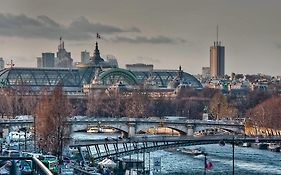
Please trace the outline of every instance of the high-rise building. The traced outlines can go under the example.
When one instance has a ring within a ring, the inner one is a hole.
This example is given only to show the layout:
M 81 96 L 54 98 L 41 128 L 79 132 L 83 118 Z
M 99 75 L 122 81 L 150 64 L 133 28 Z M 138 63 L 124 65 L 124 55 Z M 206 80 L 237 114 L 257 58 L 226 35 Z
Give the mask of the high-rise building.
M 85 50 L 86 51 L 82 51 L 81 54 L 81 63 L 86 64 L 90 62 L 90 53 Z
M 202 77 L 205 78 L 210 78 L 210 67 L 202 67 Z
M 211 77 L 223 77 L 225 74 L 225 47 L 221 45 L 221 43 L 222 42 L 218 41 L 218 27 L 217 28 L 217 41 L 213 43 L 215 44 L 214 45 L 210 47 L 210 73 Z
M 42 67 L 54 67 L 55 63 L 55 55 L 54 53 L 46 52 L 47 53 L 42 53 Z
M 42 61 L 42 57 L 38 57 L 36 58 L 37 60 L 37 68 L 42 68 L 43 66 Z
M 64 42 L 61 37 L 60 40 L 60 45 L 59 43 L 57 54 L 57 58 L 55 60 L 55 67 L 66 67 L 68 68 L 73 66 L 73 59 L 71 57 L 71 52 L 67 52 L 65 48 L 64 47 Z
M 4 61 L 2 57 L 0 57 L 0 70 L 4 69 L 4 65 L 5 65 Z

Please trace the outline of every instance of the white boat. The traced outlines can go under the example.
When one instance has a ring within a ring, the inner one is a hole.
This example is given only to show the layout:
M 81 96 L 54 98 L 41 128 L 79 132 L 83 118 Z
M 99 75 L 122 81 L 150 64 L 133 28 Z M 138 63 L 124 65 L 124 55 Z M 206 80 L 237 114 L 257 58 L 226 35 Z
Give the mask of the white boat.
M 268 145 L 268 150 L 276 152 L 280 152 L 280 145 L 279 145 L 275 143 L 272 143 Z
M 87 131 L 89 133 L 111 133 L 116 132 L 116 130 L 111 128 L 104 128 L 90 127 L 92 128 L 88 128 Z
M 251 144 L 247 142 L 244 142 L 242 145 L 242 147 L 251 147 Z
M 98 133 L 99 131 L 99 129 L 94 127 L 92 127 L 86 130 L 88 131 L 86 132 L 91 133 Z
M 194 156 L 201 155 L 205 153 L 201 150 L 197 148 L 194 149 L 182 148 L 180 151 L 183 153 Z

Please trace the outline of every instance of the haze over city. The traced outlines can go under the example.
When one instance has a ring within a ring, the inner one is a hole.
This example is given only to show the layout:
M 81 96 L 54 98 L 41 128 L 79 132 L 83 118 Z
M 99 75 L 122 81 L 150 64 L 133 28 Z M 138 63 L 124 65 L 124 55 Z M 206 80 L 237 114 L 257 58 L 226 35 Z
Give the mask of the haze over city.
M 281 1 L 275 0 L 212 0 L 208 1 L 200 0 L 179 0 L 175 1 L 163 0 L 146 1 L 128 0 L 121 0 L 117 1 L 111 0 L 104 1 L 90 0 L 50 0 L 46 1 L 40 0 L 0 0 L 0 56 L 7 62 L 12 58 L 17 67 L 36 67 L 36 57 L 41 56 L 41 52 L 56 52 L 60 37 L 64 38 L 66 51 L 70 51 L 75 62 L 80 61 L 80 54 L 84 49 L 93 53 L 96 33 L 100 33 L 101 37 L 99 41 L 101 54 L 105 58 L 107 54 L 115 55 L 121 67 L 128 63 L 139 63 L 154 64 L 155 68 L 176 69 L 180 64 L 186 72 L 193 74 L 201 73 L 202 66 L 209 66 L 210 56 L 209 48 L 216 39 L 216 25 L 219 24 L 219 39 L 225 47 L 225 71 L 228 75 L 232 72 L 253 74 L 260 73 L 275 75 L 280 75 L 281 56 L 281 25 L 280 21 L 281 13 L 280 9 Z

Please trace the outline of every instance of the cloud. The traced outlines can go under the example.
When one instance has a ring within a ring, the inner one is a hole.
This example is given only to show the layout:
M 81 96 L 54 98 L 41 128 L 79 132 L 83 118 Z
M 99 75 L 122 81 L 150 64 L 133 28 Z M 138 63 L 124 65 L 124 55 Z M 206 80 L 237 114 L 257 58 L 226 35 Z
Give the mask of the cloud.
M 119 36 L 117 37 L 112 39 L 113 42 L 123 42 L 139 44 L 145 43 L 156 44 L 176 44 L 183 43 L 187 42 L 183 39 L 176 38 L 172 38 L 159 35 L 161 36 L 149 37 L 142 36 L 130 37 Z
M 4 36 L 26 38 L 35 38 L 56 39 L 61 36 L 65 39 L 70 40 L 90 40 L 94 38 L 99 31 L 102 34 L 108 34 L 130 32 L 141 32 L 139 28 L 134 27 L 126 29 L 121 28 L 117 26 L 110 25 L 99 23 L 94 23 L 90 21 L 85 17 L 81 17 L 73 21 L 68 25 L 64 25 L 59 23 L 52 19 L 47 16 L 42 15 L 35 18 L 30 17 L 23 14 L 21 15 L 6 14 L 0 13 L 0 36 Z

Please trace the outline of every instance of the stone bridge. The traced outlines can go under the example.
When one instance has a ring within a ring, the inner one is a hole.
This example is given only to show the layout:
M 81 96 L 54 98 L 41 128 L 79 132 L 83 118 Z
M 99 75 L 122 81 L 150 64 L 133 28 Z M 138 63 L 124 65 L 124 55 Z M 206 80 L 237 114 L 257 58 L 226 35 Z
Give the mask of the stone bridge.
M 182 135 L 192 135 L 195 133 L 204 132 L 208 130 L 222 130 L 230 132 L 239 133 L 244 133 L 244 124 L 233 121 L 216 121 L 210 120 L 206 121 L 200 120 L 167 120 L 156 118 L 151 119 L 149 118 L 145 119 L 141 118 L 96 118 L 87 117 L 78 119 L 73 118 L 68 120 L 69 123 L 72 127 L 72 131 L 86 130 L 92 127 L 101 128 L 113 128 L 118 130 L 122 132 L 126 135 L 130 137 L 134 135 L 145 131 L 150 128 L 157 128 L 161 127 L 168 128 L 178 131 Z

